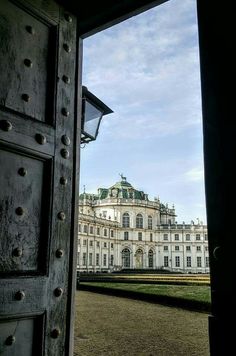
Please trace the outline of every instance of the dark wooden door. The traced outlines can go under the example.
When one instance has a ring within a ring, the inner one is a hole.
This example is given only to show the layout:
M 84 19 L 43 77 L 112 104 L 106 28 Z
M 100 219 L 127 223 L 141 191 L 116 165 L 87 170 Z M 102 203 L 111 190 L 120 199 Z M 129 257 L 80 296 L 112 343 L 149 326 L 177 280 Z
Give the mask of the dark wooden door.
M 70 330 L 73 301 L 73 290 L 75 282 L 73 265 L 77 226 L 75 205 L 76 172 L 78 168 L 77 131 L 77 63 L 76 18 L 65 11 L 55 1 L 18 1 L 0 0 L 0 279 L 0 355 L 18 356 L 45 355 L 62 356 L 71 353 Z

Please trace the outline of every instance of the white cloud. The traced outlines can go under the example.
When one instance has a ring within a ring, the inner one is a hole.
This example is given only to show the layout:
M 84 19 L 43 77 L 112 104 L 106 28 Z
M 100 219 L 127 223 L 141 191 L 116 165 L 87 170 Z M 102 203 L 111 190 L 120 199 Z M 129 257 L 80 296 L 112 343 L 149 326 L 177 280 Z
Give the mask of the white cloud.
M 187 181 L 204 181 L 204 171 L 202 167 L 195 167 L 190 170 L 186 172 L 185 176 Z

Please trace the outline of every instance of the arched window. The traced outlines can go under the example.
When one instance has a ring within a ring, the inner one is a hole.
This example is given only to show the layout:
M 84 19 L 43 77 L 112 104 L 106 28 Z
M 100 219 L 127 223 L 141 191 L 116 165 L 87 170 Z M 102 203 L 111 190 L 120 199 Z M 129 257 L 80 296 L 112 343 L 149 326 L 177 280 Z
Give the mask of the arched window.
M 154 255 L 153 250 L 150 249 L 148 253 L 148 264 L 149 268 L 153 268 L 154 266 Z
M 137 214 L 136 219 L 136 228 L 143 228 L 143 218 L 142 214 Z
M 130 268 L 130 250 L 127 248 L 126 248 L 122 250 L 122 267 L 125 268 Z
M 148 216 L 148 229 L 152 229 L 152 216 Z
M 128 228 L 126 227 L 130 227 L 130 220 L 129 213 L 124 213 L 123 215 L 122 222 L 122 226 Z

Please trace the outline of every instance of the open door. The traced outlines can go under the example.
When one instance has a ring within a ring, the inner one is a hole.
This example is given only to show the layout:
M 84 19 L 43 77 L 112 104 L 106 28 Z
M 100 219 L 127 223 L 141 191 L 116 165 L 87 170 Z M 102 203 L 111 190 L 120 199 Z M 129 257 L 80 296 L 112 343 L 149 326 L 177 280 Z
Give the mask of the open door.
M 74 253 L 77 239 L 76 226 L 77 226 L 76 197 L 79 134 L 77 136 L 77 101 L 78 48 L 76 34 L 76 17 L 66 12 L 55 1 L 16 1 L 0 0 L 0 190 L 0 354 L 13 356 L 50 355 L 68 355 L 71 351 L 71 326 L 72 302 L 75 283 Z

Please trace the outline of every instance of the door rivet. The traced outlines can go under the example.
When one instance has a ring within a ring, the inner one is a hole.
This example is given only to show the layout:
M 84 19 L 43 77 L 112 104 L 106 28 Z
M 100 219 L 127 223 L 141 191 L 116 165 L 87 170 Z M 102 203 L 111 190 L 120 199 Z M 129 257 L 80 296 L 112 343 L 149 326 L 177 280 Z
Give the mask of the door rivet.
M 58 258 L 62 258 L 64 254 L 64 251 L 61 249 L 57 249 L 56 252 L 56 257 Z
M 24 209 L 21 207 L 17 207 L 15 211 L 17 215 L 22 216 L 24 213 Z
M 72 17 L 68 14 L 66 13 L 64 16 L 66 21 L 70 23 L 72 23 Z
M 24 299 L 25 297 L 25 293 L 23 291 L 19 291 L 17 292 L 16 292 L 14 296 L 15 300 L 20 301 Z
M 26 28 L 27 32 L 33 35 L 35 34 L 35 31 L 33 27 L 31 26 L 26 26 Z
M 70 82 L 70 78 L 68 76 L 64 75 L 63 74 L 62 81 L 63 79 L 64 83 L 69 84 Z
M 61 149 L 61 155 L 64 159 L 68 159 L 69 157 L 69 151 L 65 149 Z
M 70 144 L 70 139 L 67 135 L 63 135 L 61 138 L 62 143 L 67 146 L 71 145 Z
M 65 213 L 61 211 L 62 212 L 57 213 L 59 214 L 57 215 L 59 220 L 64 221 L 66 217 Z
M 25 177 L 23 176 L 27 175 L 27 170 L 25 168 L 21 167 L 20 169 L 19 167 L 18 173 L 19 175 Z
M 213 255 L 215 259 L 215 260 L 219 260 L 221 251 L 221 249 L 218 245 L 217 247 L 215 247 L 213 251 Z
M 60 180 L 60 184 L 62 185 L 66 185 L 67 183 L 67 178 L 63 177 L 61 177 Z
M 62 108 L 61 112 L 63 116 L 68 117 L 70 113 L 69 112 L 66 108 Z
M 56 328 L 52 330 L 50 334 L 52 338 L 56 338 L 55 339 L 59 337 L 60 333 L 60 330 Z
M 40 144 L 42 145 L 46 143 L 47 141 L 45 136 L 41 134 L 38 134 L 38 132 L 35 136 L 36 141 Z
M 13 127 L 10 121 L 6 120 L 1 120 L 0 123 L 0 128 L 4 131 L 8 131 L 12 130 Z
M 60 297 L 63 293 L 63 289 L 59 287 L 54 290 L 54 294 L 56 297 Z
M 19 248 L 15 248 L 12 253 L 14 257 L 21 257 L 23 253 L 23 252 L 22 248 L 17 247 Z
M 6 338 L 5 343 L 7 346 L 10 346 L 15 343 L 16 339 L 14 335 L 11 335 Z
M 71 48 L 68 44 L 64 43 L 63 46 L 64 50 L 68 53 L 71 52 Z
M 33 64 L 31 60 L 27 58 L 23 60 L 25 61 L 24 62 L 25 66 L 29 67 L 30 69 L 33 65 Z
M 26 101 L 24 102 L 29 102 L 30 100 L 30 96 L 29 95 L 24 93 L 23 95 L 22 93 L 22 100 Z

